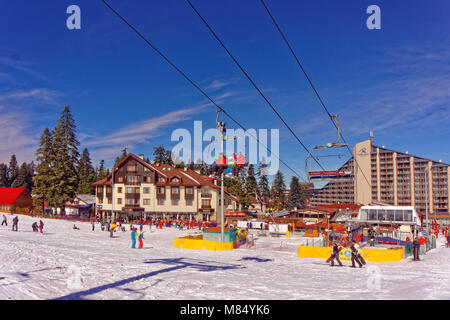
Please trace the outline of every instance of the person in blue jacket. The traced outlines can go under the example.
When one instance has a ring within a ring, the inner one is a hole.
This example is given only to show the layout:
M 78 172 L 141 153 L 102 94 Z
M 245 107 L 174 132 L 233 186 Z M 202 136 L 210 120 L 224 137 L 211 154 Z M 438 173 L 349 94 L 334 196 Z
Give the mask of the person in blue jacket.
M 136 242 L 136 230 L 133 228 L 131 233 L 132 247 L 133 248 L 135 248 Z

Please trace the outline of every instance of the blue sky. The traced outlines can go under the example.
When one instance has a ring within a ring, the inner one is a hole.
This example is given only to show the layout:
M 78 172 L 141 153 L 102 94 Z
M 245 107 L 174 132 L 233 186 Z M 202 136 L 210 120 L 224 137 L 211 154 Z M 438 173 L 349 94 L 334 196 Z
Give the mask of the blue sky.
M 103 158 L 109 166 L 124 146 L 136 154 L 142 153 L 151 157 L 153 147 L 162 144 L 169 148 L 176 144 L 169 139 L 175 128 L 193 129 L 193 120 L 202 120 L 204 128 L 213 128 L 215 124 L 215 108 L 98 0 L 52 1 L 0 1 L 0 162 L 7 162 L 12 152 L 17 155 L 19 162 L 32 160 L 40 135 L 45 127 L 54 127 L 64 104 L 70 105 L 76 121 L 80 149 L 87 146 L 95 165 Z M 375 143 L 397 150 L 450 163 L 450 24 L 449 20 L 450 2 L 441 0 L 419 1 L 350 0 L 284 1 L 266 0 L 268 5 L 331 112 L 338 114 L 344 136 L 351 145 L 367 138 L 372 129 Z M 185 1 L 179 0 L 153 1 L 109 0 L 110 4 L 220 104 L 228 112 L 248 128 L 280 129 L 280 157 L 298 172 L 303 173 L 306 153 L 240 72 Z M 193 0 L 193 3 L 304 143 L 309 147 L 335 140 L 336 132 L 259 1 L 215 1 Z M 66 8 L 73 3 L 81 7 L 81 30 L 68 30 L 66 26 Z M 366 26 L 366 7 L 376 3 L 381 9 L 381 30 L 368 30 Z M 322 161 L 326 169 L 335 169 L 346 160 L 330 158 Z M 280 164 L 288 180 L 292 173 Z

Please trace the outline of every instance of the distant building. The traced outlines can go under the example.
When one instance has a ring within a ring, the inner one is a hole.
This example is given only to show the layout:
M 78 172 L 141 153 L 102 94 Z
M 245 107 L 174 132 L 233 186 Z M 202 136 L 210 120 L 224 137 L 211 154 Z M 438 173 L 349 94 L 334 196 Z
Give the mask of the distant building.
M 0 212 L 7 213 L 15 213 L 30 212 L 32 209 L 32 198 L 29 192 L 24 188 L 10 188 L 0 187 Z
M 338 170 L 348 170 L 354 172 L 354 178 L 350 179 L 346 178 L 338 179 L 329 182 L 314 195 L 311 200 L 311 205 L 338 203 L 354 203 L 362 205 L 377 203 L 404 206 L 413 206 L 418 211 L 425 213 L 428 208 L 428 213 L 449 213 L 449 207 L 450 189 L 449 185 L 450 177 L 450 165 L 442 162 L 411 155 L 407 152 L 400 152 L 377 146 L 370 139 L 359 143 L 355 146 L 353 152 L 357 160 L 357 165 L 353 157 Z
M 74 200 L 70 202 L 65 204 L 65 209 L 66 215 L 79 215 L 90 216 L 90 215 L 95 207 L 95 195 L 85 194 L 80 194 L 76 196 L 75 196 Z
M 175 219 L 191 219 L 211 221 L 220 221 L 220 187 L 207 177 L 187 168 L 177 168 L 166 164 L 148 163 L 143 160 L 143 156 L 138 157 L 130 153 L 113 168 L 112 172 L 104 179 L 95 182 L 97 213 L 102 217 L 110 217 L 115 218 L 128 216 L 133 217 L 151 218 L 165 217 Z M 224 212 L 233 212 L 239 210 L 239 199 L 225 191 L 224 196 L 225 203 Z

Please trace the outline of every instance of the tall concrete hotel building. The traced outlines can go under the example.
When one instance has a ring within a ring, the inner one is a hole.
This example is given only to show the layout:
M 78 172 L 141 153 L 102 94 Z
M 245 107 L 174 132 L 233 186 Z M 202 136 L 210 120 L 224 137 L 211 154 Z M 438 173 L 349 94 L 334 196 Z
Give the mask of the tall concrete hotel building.
M 339 170 L 349 171 L 353 173 L 351 178 L 338 178 L 327 183 L 324 187 L 317 191 L 311 200 L 312 205 L 336 203 L 353 203 L 365 205 L 373 203 L 381 203 L 393 205 L 403 205 L 414 206 L 419 212 L 448 213 L 449 209 L 450 190 L 449 186 L 450 176 L 450 165 L 444 163 L 412 155 L 407 152 L 396 151 L 374 145 L 372 139 L 355 144 L 353 151 L 354 156 L 343 165 Z

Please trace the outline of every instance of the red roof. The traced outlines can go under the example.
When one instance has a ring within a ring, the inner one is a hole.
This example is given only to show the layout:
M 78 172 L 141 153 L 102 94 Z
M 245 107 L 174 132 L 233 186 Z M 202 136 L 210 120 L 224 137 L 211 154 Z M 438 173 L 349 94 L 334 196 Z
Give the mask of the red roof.
M 0 204 L 6 205 L 10 205 L 14 203 L 19 196 L 25 191 L 25 188 L 12 188 L 0 187 Z
M 347 210 L 347 208 L 351 211 L 357 211 L 359 210 L 361 206 L 356 204 L 344 203 L 335 203 L 333 204 L 329 204 L 319 205 L 315 207 L 314 208 L 314 209 L 326 211 L 332 213 L 339 211 L 339 209 L 343 210 Z

